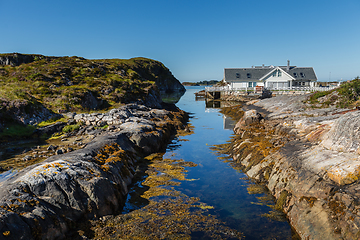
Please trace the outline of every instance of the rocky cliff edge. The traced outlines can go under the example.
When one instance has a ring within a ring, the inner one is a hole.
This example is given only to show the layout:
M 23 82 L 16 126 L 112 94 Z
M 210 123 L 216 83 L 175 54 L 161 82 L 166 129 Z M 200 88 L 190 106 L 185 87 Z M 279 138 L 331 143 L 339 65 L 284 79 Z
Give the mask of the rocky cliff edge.
M 252 101 L 244 107 L 245 114 L 235 127 L 236 136 L 232 147 L 234 160 L 242 164 L 247 175 L 266 185 L 277 199 L 277 206 L 282 208 L 287 215 L 291 224 L 303 239 L 360 239 L 360 181 L 360 150 L 359 146 L 360 112 L 356 109 L 344 109 L 330 108 L 309 110 L 304 103 L 308 96 L 279 96 L 268 99 Z
M 112 109 L 109 113 L 101 114 L 74 114 L 73 121 L 82 122 L 84 126 L 96 126 L 102 120 L 111 126 L 111 131 L 96 131 L 90 134 L 94 139 L 78 150 L 64 154 L 55 155 L 40 163 L 28 167 L 8 179 L 0 184 L 0 239 L 64 239 L 69 238 L 69 233 L 90 219 L 97 219 L 102 216 L 116 213 L 121 210 L 125 202 L 128 191 L 127 187 L 130 183 L 136 170 L 136 162 L 141 158 L 151 153 L 159 151 L 164 148 L 171 136 L 187 122 L 187 114 L 173 106 L 170 110 L 149 108 L 143 105 L 129 104 L 117 109 Z

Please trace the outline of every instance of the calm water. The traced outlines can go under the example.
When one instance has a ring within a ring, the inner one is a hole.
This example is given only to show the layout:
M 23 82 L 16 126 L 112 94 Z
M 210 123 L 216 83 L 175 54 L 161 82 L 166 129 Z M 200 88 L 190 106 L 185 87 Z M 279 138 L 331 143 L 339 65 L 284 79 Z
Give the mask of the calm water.
M 216 215 L 229 226 L 245 234 L 245 239 L 292 239 L 292 234 L 291 227 L 287 221 L 276 221 L 262 215 L 274 210 L 266 205 L 275 204 L 271 201 L 264 204 L 259 199 L 267 197 L 265 193 L 259 194 L 249 194 L 247 188 L 255 183 L 247 179 L 245 174 L 233 168 L 227 163 L 218 159 L 218 158 L 210 148 L 213 145 L 226 143 L 230 138 L 233 133 L 228 120 L 224 121 L 224 116 L 215 108 L 206 108 L 205 101 L 195 101 L 194 92 L 201 90 L 201 87 L 188 87 L 185 94 L 176 105 L 181 109 L 191 113 L 193 117 L 190 122 L 194 127 L 194 134 L 184 137 L 187 141 L 174 142 L 168 149 L 164 157 L 169 158 L 183 159 L 198 164 L 198 167 L 189 168 L 187 178 L 192 179 L 198 179 L 195 181 L 185 181 L 175 189 L 178 190 L 191 197 L 199 197 L 201 201 L 207 203 L 215 208 L 210 212 Z

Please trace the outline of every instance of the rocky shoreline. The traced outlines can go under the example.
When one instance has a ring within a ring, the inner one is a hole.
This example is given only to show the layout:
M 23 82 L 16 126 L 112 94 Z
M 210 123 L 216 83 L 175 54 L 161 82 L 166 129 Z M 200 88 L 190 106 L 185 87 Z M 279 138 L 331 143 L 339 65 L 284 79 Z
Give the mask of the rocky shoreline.
M 308 96 L 280 96 L 267 99 L 250 101 L 243 107 L 244 115 L 237 124 L 234 130 L 236 134 L 229 147 L 235 162 L 240 164 L 247 175 L 267 187 L 277 199 L 276 208 L 281 209 L 286 213 L 290 222 L 302 239 L 360 239 L 360 215 L 359 186 L 360 168 L 359 146 L 360 112 L 356 109 L 339 109 L 335 108 L 319 109 L 309 109 L 305 101 Z
M 147 155 L 161 150 L 178 130 L 185 127 L 188 117 L 186 113 L 178 109 L 173 105 L 164 105 L 166 109 L 152 108 L 138 104 L 128 104 L 117 109 L 113 109 L 106 113 L 80 114 L 69 114 L 70 120 L 74 123 L 78 123 L 82 126 L 65 137 L 79 136 L 89 139 L 80 145 L 78 150 L 60 152 L 39 163 L 27 167 L 0 184 L 0 239 L 59 239 L 66 238 L 70 232 L 88 220 L 115 213 L 122 209 L 128 190 L 127 188 L 136 170 L 136 162 Z M 96 128 L 104 125 L 106 129 Z

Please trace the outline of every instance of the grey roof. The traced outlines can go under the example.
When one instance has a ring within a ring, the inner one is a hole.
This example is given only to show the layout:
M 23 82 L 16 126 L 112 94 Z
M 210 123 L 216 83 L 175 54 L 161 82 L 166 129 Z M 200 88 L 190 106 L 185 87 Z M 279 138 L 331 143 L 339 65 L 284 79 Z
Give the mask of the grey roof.
M 242 81 L 253 81 L 258 80 L 266 74 L 272 70 L 272 68 L 227 68 L 229 69 L 225 69 L 225 80 Z M 239 78 L 236 77 L 237 72 L 239 74 Z M 249 79 L 247 74 L 250 74 L 250 78 Z
M 235 81 L 254 81 L 258 80 L 268 73 L 274 69 L 273 67 L 267 67 L 261 68 L 255 67 L 257 68 L 225 68 L 224 71 L 225 80 L 234 82 Z M 297 80 L 307 80 L 316 81 L 317 79 L 316 75 L 313 68 L 311 67 L 302 67 L 290 66 L 290 68 L 288 72 L 286 66 L 280 66 L 280 68 L 287 72 L 293 77 Z M 235 76 L 238 74 L 239 77 Z
M 290 68 L 290 71 L 289 69 L 288 73 L 297 80 L 307 80 L 316 81 L 317 79 L 316 75 L 313 68 L 311 67 L 293 67 L 295 68 Z M 281 68 L 286 71 L 286 66 L 285 69 L 282 66 Z M 296 73 L 296 75 L 293 74 Z

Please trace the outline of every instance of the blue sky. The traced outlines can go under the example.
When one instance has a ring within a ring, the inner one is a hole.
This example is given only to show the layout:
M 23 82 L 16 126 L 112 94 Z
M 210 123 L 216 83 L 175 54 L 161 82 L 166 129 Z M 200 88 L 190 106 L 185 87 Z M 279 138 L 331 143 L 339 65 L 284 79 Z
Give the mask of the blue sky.
M 220 1 L 156 0 L 149 1 L 139 0 L 70 1 L 66 0 L 58 1 L 0 0 L 0 14 L 2 21 L 0 36 L 0 53 L 16 52 L 25 53 L 36 53 L 54 56 L 79 56 L 91 59 L 102 58 L 130 58 L 140 56 L 162 61 L 181 82 L 185 81 L 222 80 L 224 68 L 247 67 L 254 65 L 286 65 L 288 58 L 294 66 L 313 66 L 319 80 L 348 80 L 360 75 L 360 0 L 327 1 L 311 0 L 272 0 L 249 0 L 245 1 L 224 0 Z

